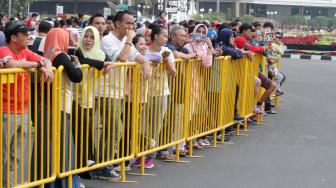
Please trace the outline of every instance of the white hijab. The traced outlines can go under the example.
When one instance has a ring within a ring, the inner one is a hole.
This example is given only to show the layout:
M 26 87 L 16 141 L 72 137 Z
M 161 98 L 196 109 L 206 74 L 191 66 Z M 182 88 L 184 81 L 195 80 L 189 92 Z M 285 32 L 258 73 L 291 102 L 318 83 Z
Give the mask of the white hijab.
M 88 27 L 85 27 L 81 34 L 78 45 L 78 48 L 81 49 L 82 52 L 85 58 L 96 59 L 94 60 L 104 61 L 106 57 L 105 53 L 100 49 L 100 37 L 99 32 L 95 27 L 91 26 L 86 26 Z M 93 32 L 94 36 L 94 43 L 93 48 L 92 48 L 89 50 L 85 49 L 83 43 L 84 37 L 86 33 L 89 29 L 90 30 Z

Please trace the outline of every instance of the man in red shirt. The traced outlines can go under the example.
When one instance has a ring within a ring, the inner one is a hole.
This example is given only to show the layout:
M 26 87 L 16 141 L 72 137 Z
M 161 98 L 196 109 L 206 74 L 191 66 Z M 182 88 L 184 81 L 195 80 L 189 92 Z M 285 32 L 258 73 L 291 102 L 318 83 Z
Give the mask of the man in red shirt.
M 2 162 L 3 186 L 14 187 L 14 163 L 17 163 L 17 179 L 20 180 L 21 169 L 24 167 L 20 157 L 24 157 L 26 161 L 30 160 L 24 156 L 21 156 L 21 152 L 25 147 L 27 142 L 28 134 L 27 130 L 29 125 L 27 112 L 28 110 L 29 94 L 28 90 L 29 86 L 28 82 L 29 78 L 29 74 L 27 73 L 17 73 L 16 75 L 17 79 L 15 79 L 16 83 L 12 83 L 8 78 L 6 83 L 2 83 L 2 97 L 1 106 L 2 114 L 1 112 L 2 120 L 0 121 L 2 124 Z M 4 30 L 7 46 L 0 47 L 0 62 L 1 68 L 21 68 L 28 69 L 35 68 L 44 75 L 46 81 L 52 81 L 53 77 L 51 61 L 34 53 L 27 48 L 28 40 L 28 30 L 22 22 L 18 21 L 12 21 L 7 23 Z M 13 149 L 14 143 L 17 139 L 16 148 Z M 20 139 L 24 140 L 23 146 Z M 9 164 L 9 171 L 6 170 Z M 9 180 L 7 176 L 9 172 Z M 17 151 L 15 156 L 15 150 Z
M 242 49 L 243 49 L 246 51 L 250 51 L 258 54 L 262 54 L 265 51 L 266 47 L 262 46 L 256 46 L 252 45 L 249 41 L 252 37 L 252 33 L 256 31 L 255 30 L 251 24 L 245 24 L 242 24 L 239 29 L 239 35 L 235 38 L 234 43 L 235 43 L 237 48 Z
M 28 29 L 32 29 L 36 30 L 38 28 L 36 28 L 39 15 L 38 13 L 33 13 L 30 18 L 27 19 L 25 24 Z

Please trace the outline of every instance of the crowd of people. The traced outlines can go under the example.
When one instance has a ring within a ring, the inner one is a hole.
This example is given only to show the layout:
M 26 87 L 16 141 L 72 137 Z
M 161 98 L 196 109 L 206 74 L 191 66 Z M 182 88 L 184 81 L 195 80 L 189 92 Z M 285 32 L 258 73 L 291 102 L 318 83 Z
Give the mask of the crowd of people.
M 251 60 L 254 54 L 261 54 L 267 58 L 267 66 L 263 67 L 260 61 L 258 74 L 255 78 L 255 97 L 259 96 L 260 87 L 264 87 L 265 91 L 255 104 L 255 113 L 276 114 L 271 98 L 273 94 L 280 96 L 285 94 L 281 87 L 286 79 L 285 74 L 278 69 L 276 63 L 287 48 L 281 41 L 283 33 L 275 28 L 271 22 L 262 23 L 256 22 L 250 24 L 235 20 L 230 23 L 188 20 L 177 23 L 169 23 L 165 18 L 165 12 L 160 13 L 160 17 L 152 23 L 147 21 L 143 23 L 137 22 L 131 13 L 127 11 L 122 11 L 106 18 L 101 14 L 97 13 L 88 20 L 84 20 L 82 15 L 64 20 L 47 18 L 42 20 L 38 19 L 39 15 L 35 13 L 23 21 L 22 14 L 11 20 L 1 18 L 0 35 L 0 56 L 1 68 L 18 68 L 29 69 L 34 68 L 43 75 L 46 81 L 52 82 L 54 75 L 52 71 L 52 67 L 64 66 L 63 74 L 67 84 L 62 90 L 66 103 L 61 100 L 62 122 L 67 122 L 64 132 L 67 136 L 62 145 L 70 144 L 72 137 L 70 127 L 70 113 L 78 113 L 77 117 L 85 116 L 85 119 L 91 119 L 84 114 L 92 114 L 93 106 L 93 101 L 86 101 L 78 104 L 79 108 L 84 107 L 84 113 L 74 111 L 71 83 L 87 83 L 87 72 L 83 72 L 80 65 L 87 64 L 106 74 L 114 73 L 114 62 L 136 62 L 141 64 L 141 74 L 145 79 L 150 77 L 151 73 L 150 61 L 161 62 L 165 64 L 166 72 L 159 75 L 164 81 L 164 92 L 152 94 L 151 101 L 167 107 L 167 98 L 170 94 L 170 90 L 167 77 L 175 77 L 177 73 L 175 65 L 175 59 L 189 59 L 200 58 L 202 67 L 208 68 L 213 65 L 214 58 L 221 56 L 231 56 L 235 61 L 246 56 Z M 7 135 L 7 123 L 17 121 L 17 130 L 10 127 L 11 133 L 18 131 L 20 126 L 28 127 L 28 95 L 22 96 L 17 95 L 17 104 L 14 103 L 14 93 L 10 92 L 10 100 L 3 98 L 2 106 L 3 112 L 10 111 L 10 116 L 4 112 L 2 120 L 2 145 L 2 171 L 5 175 L 7 171 L 7 156 L 6 152 L 7 136 L 12 140 L 13 134 Z M 104 105 L 113 112 L 126 106 L 132 106 L 131 102 L 125 100 L 124 92 L 114 97 L 114 103 L 102 103 L 108 99 L 110 95 L 96 94 L 91 92 L 83 86 L 86 97 L 95 100 L 95 104 Z M 90 174 L 94 178 L 106 180 L 118 180 L 120 176 L 120 167 L 111 165 L 99 169 Z M 112 88 L 108 85 L 114 82 L 99 83 L 103 93 L 111 88 L 125 89 L 124 80 L 118 80 Z M 83 166 L 89 166 L 100 160 L 95 158 L 92 152 L 95 146 L 89 137 L 89 161 L 83 162 Z M 240 87 L 237 82 L 234 120 L 239 121 L 245 120 L 238 112 L 237 107 Z M 122 123 L 116 112 L 110 118 L 101 108 L 100 116 L 109 117 L 111 125 L 116 125 Z M 194 148 L 201 149 L 210 145 L 210 141 L 203 137 L 194 142 Z M 159 152 L 159 159 L 174 160 L 176 156 L 168 150 Z M 67 177 L 46 185 L 48 187 L 67 187 Z M 72 187 L 84 187 L 79 178 L 86 178 L 87 174 L 73 176 Z M 10 168 L 10 179 L 3 175 L 3 184 L 13 186 L 14 176 L 13 168 Z M 121 135 L 114 138 L 101 137 L 101 139 L 115 139 L 115 144 L 121 141 L 117 139 L 125 135 L 119 130 L 111 129 L 111 135 Z M 155 155 L 147 155 L 145 162 L 145 168 L 153 168 Z M 135 167 L 141 165 L 139 159 L 126 163 L 126 168 Z M 188 147 L 185 143 L 179 147 L 180 155 L 188 154 Z M 17 79 L 20 84 L 28 85 L 28 75 L 24 74 L 25 80 L 22 84 L 21 79 Z M 230 140 L 230 133 L 235 129 L 227 128 L 226 142 Z M 78 152 L 86 153 L 85 148 L 78 147 Z M 3 87 L 3 97 L 7 96 L 7 88 Z M 256 120 L 252 117 L 248 121 L 255 124 Z M 25 87 L 24 93 L 28 93 L 29 87 Z M 20 112 L 22 102 L 25 110 Z M 14 108 L 18 110 L 14 119 Z M 110 142 L 109 148 L 116 147 Z M 69 53 L 69 49 L 73 49 L 75 53 Z M 164 102 L 158 102 L 163 96 Z M 17 162 L 21 159 L 18 155 Z M 166 113 L 163 111 L 161 117 Z M 11 89 L 16 85 L 12 84 Z M 12 148 L 10 152 L 15 152 Z

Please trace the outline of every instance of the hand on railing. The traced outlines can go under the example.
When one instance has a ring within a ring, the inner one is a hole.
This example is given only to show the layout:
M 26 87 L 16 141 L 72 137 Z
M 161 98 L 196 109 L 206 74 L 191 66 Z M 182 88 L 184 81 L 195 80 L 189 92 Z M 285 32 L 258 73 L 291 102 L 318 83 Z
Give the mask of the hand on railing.
M 103 74 L 109 74 L 111 72 L 114 67 L 114 63 L 112 62 L 104 62 Z
M 53 80 L 54 76 L 52 69 L 52 65 L 49 59 L 45 58 L 41 58 L 41 60 L 40 60 L 43 65 L 38 71 L 42 74 L 44 75 L 46 83 L 47 82 L 51 82 Z
M 193 52 L 188 54 L 190 60 L 191 59 L 197 59 L 198 57 L 199 56 L 195 53 Z
M 43 75 L 45 79 L 45 82 L 51 82 L 53 80 L 54 76 L 52 69 L 53 68 L 42 67 L 38 70 L 39 72 L 39 73 Z
M 222 49 L 219 47 L 214 50 L 214 55 L 217 57 L 222 55 Z
M 151 71 L 150 64 L 149 62 L 146 62 L 142 64 L 141 67 L 141 72 L 144 76 L 144 79 L 148 80 L 149 79 L 151 75 Z
M 254 54 L 253 52 L 249 51 L 247 51 L 246 56 L 247 54 L 247 58 L 251 61 L 253 60 Z

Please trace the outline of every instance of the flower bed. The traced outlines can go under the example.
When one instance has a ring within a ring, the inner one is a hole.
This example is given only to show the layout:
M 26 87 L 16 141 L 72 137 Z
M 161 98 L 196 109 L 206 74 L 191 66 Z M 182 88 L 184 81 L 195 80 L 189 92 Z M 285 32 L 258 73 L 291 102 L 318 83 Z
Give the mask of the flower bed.
M 321 36 L 317 35 L 310 35 L 306 36 L 286 36 L 283 38 L 283 42 L 285 45 L 292 44 L 299 44 L 312 45 L 316 43 L 320 40 Z
M 295 34 L 293 33 L 286 33 L 286 34 L 283 40 L 283 43 L 287 45 L 332 45 L 336 40 L 336 34 L 334 33 L 327 33 L 323 32 L 315 33 L 308 33 L 300 32 Z

